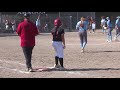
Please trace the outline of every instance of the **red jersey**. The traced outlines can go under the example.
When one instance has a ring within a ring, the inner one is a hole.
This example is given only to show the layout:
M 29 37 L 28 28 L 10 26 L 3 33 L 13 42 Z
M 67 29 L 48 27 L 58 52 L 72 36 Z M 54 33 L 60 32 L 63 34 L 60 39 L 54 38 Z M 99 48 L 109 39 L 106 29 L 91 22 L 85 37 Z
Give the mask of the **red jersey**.
M 20 37 L 21 43 L 21 47 L 27 47 L 25 46 L 30 47 L 28 46 L 32 47 L 35 46 L 35 36 L 38 35 L 38 31 L 36 25 L 30 21 L 27 21 L 25 20 L 19 24 L 17 29 L 17 33 Z

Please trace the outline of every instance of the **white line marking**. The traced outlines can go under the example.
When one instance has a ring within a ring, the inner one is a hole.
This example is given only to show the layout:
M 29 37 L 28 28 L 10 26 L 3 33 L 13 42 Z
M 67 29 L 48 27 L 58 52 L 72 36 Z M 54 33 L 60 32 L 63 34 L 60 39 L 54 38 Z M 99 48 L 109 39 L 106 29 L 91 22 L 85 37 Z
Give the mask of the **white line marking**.
M 29 74 L 29 72 L 24 71 L 16 69 L 12 69 L 5 67 L 0 67 L 2 69 L 10 70 L 15 71 L 20 73 L 24 73 Z M 4 62 L 10 64 L 18 64 L 24 66 L 25 66 L 27 65 L 17 62 L 5 60 L 1 60 L 0 58 L 0 62 Z
M 89 77 L 90 76 L 94 76 L 95 77 L 97 75 L 90 74 L 79 72 L 73 71 L 75 72 L 69 71 L 65 71 L 66 73 L 71 74 L 82 76 Z
M 108 45 L 113 44 L 120 43 L 120 42 L 112 43 L 107 43 L 106 41 L 106 43 L 94 44 L 89 44 L 89 43 L 86 45 L 107 45 L 110 44 Z M 81 45 L 79 44 L 65 44 L 68 45 Z
M 0 59 L 0 62 L 6 62 L 4 63 L 14 64 L 12 63 L 17 64 L 24 66 L 26 65 L 18 62 L 13 61 L 3 60 Z
M 22 73 L 29 74 L 31 72 L 28 72 L 16 69 L 12 69 L 4 67 L 0 67 L 2 69 L 4 69 L 17 72 Z

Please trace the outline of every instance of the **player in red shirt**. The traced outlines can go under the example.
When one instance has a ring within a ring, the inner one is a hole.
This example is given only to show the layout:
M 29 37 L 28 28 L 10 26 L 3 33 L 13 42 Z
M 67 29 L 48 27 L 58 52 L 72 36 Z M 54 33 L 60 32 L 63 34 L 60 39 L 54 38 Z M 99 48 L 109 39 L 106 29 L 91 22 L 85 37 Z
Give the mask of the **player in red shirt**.
M 19 24 L 16 33 L 17 31 L 17 33 L 20 37 L 21 42 L 21 46 L 23 50 L 24 56 L 25 54 L 26 64 L 27 68 L 29 72 L 32 72 L 33 71 L 31 63 L 32 53 L 32 51 L 35 45 L 35 36 L 38 35 L 38 31 L 36 25 L 32 22 L 30 20 L 30 14 L 26 13 L 25 15 L 24 13 L 24 21 Z

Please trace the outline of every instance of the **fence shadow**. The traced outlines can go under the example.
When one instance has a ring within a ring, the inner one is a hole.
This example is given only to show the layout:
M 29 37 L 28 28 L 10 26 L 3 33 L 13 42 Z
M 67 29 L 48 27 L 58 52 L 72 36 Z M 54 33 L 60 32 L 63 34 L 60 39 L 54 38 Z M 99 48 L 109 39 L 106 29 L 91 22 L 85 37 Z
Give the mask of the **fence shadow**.
M 4 37 L 13 36 L 19 36 L 17 34 L 9 33 L 0 33 L 0 37 Z

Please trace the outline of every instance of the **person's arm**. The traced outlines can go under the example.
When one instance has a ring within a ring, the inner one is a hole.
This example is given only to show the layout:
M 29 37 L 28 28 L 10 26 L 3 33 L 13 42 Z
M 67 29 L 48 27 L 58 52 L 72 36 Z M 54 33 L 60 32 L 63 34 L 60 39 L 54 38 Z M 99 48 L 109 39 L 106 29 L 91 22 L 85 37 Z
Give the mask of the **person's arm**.
M 16 32 L 20 37 L 21 33 L 21 25 L 19 24 L 17 28 Z
M 36 26 L 35 25 L 34 31 L 35 29 L 35 35 L 36 37 L 39 33 L 39 32 Z
M 79 30 L 80 22 L 78 22 L 76 26 L 76 30 Z
M 111 21 L 107 21 L 107 28 L 109 28 L 110 22 Z
M 115 28 L 118 29 L 118 19 L 115 24 Z
M 64 33 L 60 36 L 62 37 L 63 46 L 64 50 L 66 48 L 65 41 Z

